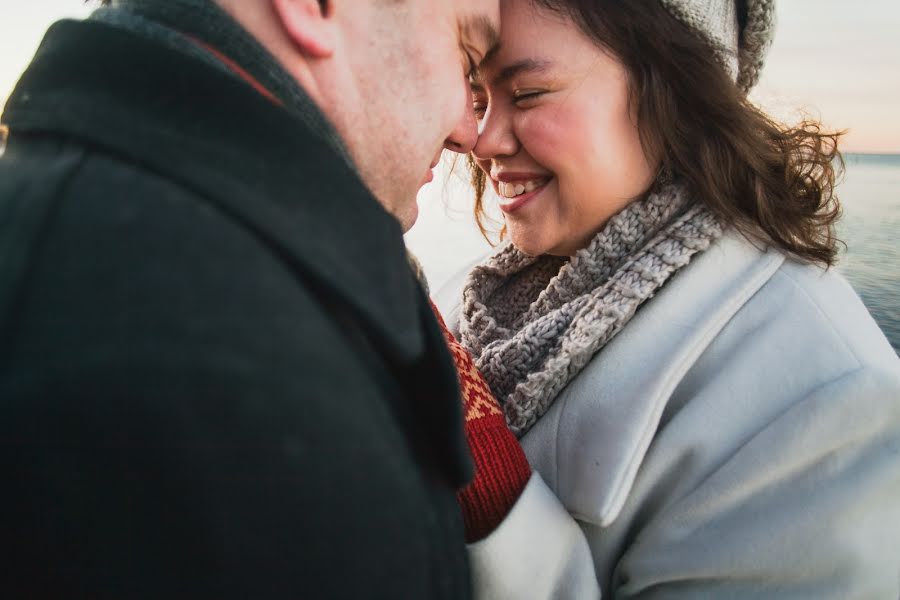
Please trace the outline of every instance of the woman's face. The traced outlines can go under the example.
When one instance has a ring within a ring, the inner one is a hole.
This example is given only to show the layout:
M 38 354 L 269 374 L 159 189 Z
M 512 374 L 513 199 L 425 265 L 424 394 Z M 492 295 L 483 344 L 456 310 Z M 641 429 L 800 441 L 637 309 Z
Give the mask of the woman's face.
M 658 161 L 649 161 L 644 154 L 629 97 L 628 76 L 623 64 L 588 38 L 572 20 L 534 6 L 530 0 L 512 0 L 503 3 L 501 44 L 498 52 L 484 64 L 473 87 L 476 115 L 479 120 L 479 139 L 472 153 L 497 192 L 512 244 L 527 254 L 569 255 L 586 246 L 606 222 L 649 187 L 658 168 Z

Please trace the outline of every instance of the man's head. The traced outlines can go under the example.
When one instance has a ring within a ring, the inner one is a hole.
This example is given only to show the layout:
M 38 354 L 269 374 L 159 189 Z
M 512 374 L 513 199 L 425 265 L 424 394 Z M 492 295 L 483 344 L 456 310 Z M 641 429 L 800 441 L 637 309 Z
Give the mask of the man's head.
M 414 223 L 417 213 L 415 198 L 419 189 L 429 178 L 443 148 L 466 154 L 474 146 L 477 135 L 467 74 L 491 51 L 497 40 L 500 0 L 217 0 L 219 4 L 260 40 L 316 102 L 341 135 L 363 179 L 382 204 L 408 229 Z

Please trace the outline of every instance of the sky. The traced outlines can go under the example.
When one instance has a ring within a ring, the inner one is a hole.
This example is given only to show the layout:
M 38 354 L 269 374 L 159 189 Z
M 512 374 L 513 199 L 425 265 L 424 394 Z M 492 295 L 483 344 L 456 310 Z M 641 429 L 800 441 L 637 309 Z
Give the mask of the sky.
M 820 119 L 830 128 L 849 130 L 843 146 L 846 151 L 900 154 L 900 4 L 899 0 L 866 0 L 862 3 L 843 0 L 778 0 L 777 8 L 779 27 L 761 81 L 750 97 L 779 119 L 791 122 L 805 114 Z M 92 9 L 80 0 L 38 0 L 34 2 L 0 0 L 3 17 L 0 21 L 0 97 L 5 101 L 38 45 L 48 25 L 60 18 L 86 16 Z M 5 5 L 15 2 L 15 10 Z

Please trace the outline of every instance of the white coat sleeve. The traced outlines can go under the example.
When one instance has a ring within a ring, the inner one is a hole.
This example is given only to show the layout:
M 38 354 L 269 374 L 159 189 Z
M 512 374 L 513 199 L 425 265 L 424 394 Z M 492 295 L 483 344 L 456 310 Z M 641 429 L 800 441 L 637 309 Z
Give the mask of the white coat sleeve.
M 595 599 L 601 597 L 590 549 L 582 530 L 537 473 L 533 473 L 528 484 L 509 515 L 493 533 L 483 540 L 468 546 L 475 598 L 496 600 Z
M 900 597 L 900 384 L 895 374 L 861 369 L 819 388 L 765 425 L 701 483 L 679 498 L 674 498 L 642 526 L 620 558 L 611 583 L 611 595 L 616 598 L 766 598 L 854 599 Z

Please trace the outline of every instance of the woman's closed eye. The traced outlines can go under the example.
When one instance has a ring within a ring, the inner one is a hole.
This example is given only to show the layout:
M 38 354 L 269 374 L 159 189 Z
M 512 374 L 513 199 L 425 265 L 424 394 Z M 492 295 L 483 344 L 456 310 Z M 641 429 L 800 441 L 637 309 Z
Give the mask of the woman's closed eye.
M 523 109 L 532 108 L 542 96 L 547 93 L 546 90 L 536 89 L 528 89 L 524 90 L 517 90 L 511 94 L 512 103 L 518 108 Z M 482 119 L 486 113 L 488 108 L 488 102 L 484 90 L 478 85 L 473 82 L 473 110 L 477 119 Z
M 544 90 L 536 89 L 528 89 L 524 90 L 516 90 L 513 94 L 513 100 L 517 107 L 522 108 L 527 108 L 534 105 L 537 100 L 546 93 Z

